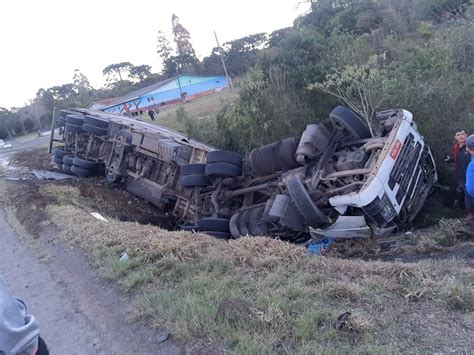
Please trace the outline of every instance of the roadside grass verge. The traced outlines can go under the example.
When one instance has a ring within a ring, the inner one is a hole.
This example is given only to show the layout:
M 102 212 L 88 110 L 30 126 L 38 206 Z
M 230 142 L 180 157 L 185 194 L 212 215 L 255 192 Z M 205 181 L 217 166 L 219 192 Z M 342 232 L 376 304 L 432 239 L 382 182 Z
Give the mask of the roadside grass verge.
M 153 226 L 109 219 L 109 223 L 98 221 L 91 217 L 87 208 L 73 188 L 68 188 L 57 201 L 46 209 L 55 224 L 61 228 L 63 238 L 86 249 L 107 272 L 109 277 L 116 280 L 138 298 L 130 309 L 130 317 L 147 321 L 152 327 L 167 327 L 176 338 L 186 341 L 209 339 L 233 353 L 272 353 L 357 352 L 378 353 L 388 351 L 425 351 L 431 349 L 467 349 L 472 343 L 471 339 L 463 336 L 473 318 L 474 302 L 472 264 L 455 260 L 407 264 L 396 262 L 390 263 L 309 256 L 304 248 L 269 238 L 244 238 L 228 242 L 214 239 L 206 235 L 167 231 Z M 347 310 L 352 314 L 339 330 L 335 328 L 336 318 Z M 64 187 L 49 185 L 42 188 L 43 194 L 54 194 Z M 119 262 L 119 256 L 126 251 L 130 258 L 129 262 Z M 426 322 L 427 313 L 436 315 L 435 319 Z
M 49 204 L 44 211 L 58 228 L 63 239 L 84 248 L 109 278 L 117 281 L 135 300 L 128 311 L 130 318 L 145 321 L 152 327 L 168 329 L 174 337 L 185 342 L 202 342 L 231 353 L 254 354 L 293 353 L 299 354 L 354 352 L 359 353 L 453 351 L 471 350 L 474 344 L 469 332 L 473 323 L 474 297 L 472 263 L 460 260 L 426 261 L 415 263 L 368 261 L 307 255 L 305 248 L 269 238 L 244 238 L 227 242 L 215 239 L 206 235 L 167 231 L 154 226 L 116 220 L 107 215 L 108 223 L 96 220 L 90 215 L 92 203 L 82 196 L 77 187 L 53 184 L 39 186 L 39 192 Z M 337 318 L 346 311 L 351 313 L 346 322 L 337 323 Z M 131 257 L 127 262 L 118 261 L 124 251 Z

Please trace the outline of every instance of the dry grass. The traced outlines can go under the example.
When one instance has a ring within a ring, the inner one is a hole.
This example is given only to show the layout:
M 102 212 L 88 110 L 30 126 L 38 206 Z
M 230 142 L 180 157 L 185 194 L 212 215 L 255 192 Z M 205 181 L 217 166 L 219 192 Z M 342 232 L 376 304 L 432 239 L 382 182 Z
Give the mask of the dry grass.
M 317 350 L 326 351 L 352 348 L 361 350 L 370 349 L 376 352 L 394 350 L 389 344 L 397 344 L 396 348 L 427 350 L 422 344 L 411 344 L 398 333 L 404 333 L 402 324 L 426 316 L 418 308 L 420 304 L 439 315 L 431 331 L 436 332 L 443 327 L 443 317 L 450 317 L 450 312 L 472 312 L 472 269 L 463 261 L 423 262 L 411 264 L 318 257 L 308 256 L 303 248 L 268 238 L 248 238 L 227 242 L 211 238 L 204 234 L 165 231 L 156 227 L 113 221 L 107 224 L 93 219 L 85 212 L 69 206 L 51 206 L 48 211 L 56 217 L 55 221 L 63 230 L 66 238 L 93 252 L 98 258 L 100 264 L 109 269 L 117 280 L 134 291 L 147 290 L 132 311 L 132 317 L 146 319 L 153 327 L 167 326 L 177 336 L 187 340 L 204 336 L 223 343 L 234 352 L 276 351 L 284 338 L 290 351 L 304 351 L 306 342 L 318 341 Z M 350 309 L 353 314 L 344 332 L 334 331 L 333 324 L 339 313 Z M 446 350 L 454 344 L 447 335 L 440 334 L 429 342 Z M 237 298 L 242 300 L 242 312 L 222 312 L 223 307 L 232 307 L 228 301 Z M 122 252 L 127 252 L 132 259 L 125 264 L 116 261 Z M 461 316 L 455 327 L 467 327 Z M 378 328 L 380 317 L 389 323 L 382 322 L 385 328 Z M 466 338 L 462 347 L 471 341 Z M 219 317 L 218 313 L 231 315 Z M 374 315 L 374 307 L 379 309 Z M 444 329 L 448 333 L 453 330 Z
M 48 184 L 39 190 L 46 197 L 56 195 L 61 191 L 61 197 L 53 200 L 46 210 L 52 220 L 62 231 L 62 238 L 87 250 L 108 275 L 139 298 L 130 308 L 130 317 L 144 320 L 154 327 L 166 327 L 178 338 L 186 341 L 204 339 L 232 353 L 291 353 L 350 352 L 374 353 L 389 352 L 446 352 L 473 349 L 474 341 L 468 335 L 473 321 L 474 279 L 472 264 L 460 260 L 426 261 L 413 263 L 370 261 L 308 255 L 304 248 L 269 238 L 244 238 L 228 242 L 212 238 L 204 234 L 193 234 L 186 232 L 170 232 L 154 226 L 118 221 L 107 216 L 109 223 L 98 221 L 92 217 L 87 203 L 78 202 L 78 193 L 74 188 Z M 334 326 L 337 317 L 347 311 L 352 313 L 344 327 L 337 331 Z M 131 258 L 127 263 L 117 260 L 126 251 Z

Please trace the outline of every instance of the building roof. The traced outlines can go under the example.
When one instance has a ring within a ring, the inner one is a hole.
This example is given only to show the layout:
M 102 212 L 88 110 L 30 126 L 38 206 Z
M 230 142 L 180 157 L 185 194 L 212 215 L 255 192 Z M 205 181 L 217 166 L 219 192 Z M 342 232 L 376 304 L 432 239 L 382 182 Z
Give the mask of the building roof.
M 87 108 L 99 108 L 103 107 L 108 106 L 121 99 L 121 97 L 115 97 L 113 98 L 108 98 L 95 101 L 91 102 L 87 105 Z

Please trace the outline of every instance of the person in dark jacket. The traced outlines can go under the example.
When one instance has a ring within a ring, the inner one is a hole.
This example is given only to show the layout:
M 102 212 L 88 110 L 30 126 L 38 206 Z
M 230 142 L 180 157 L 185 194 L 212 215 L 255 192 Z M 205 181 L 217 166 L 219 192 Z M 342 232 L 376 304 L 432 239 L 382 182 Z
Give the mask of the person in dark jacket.
M 453 147 L 453 158 L 449 157 L 445 160 L 449 162 L 454 162 L 455 174 L 457 185 L 457 200 L 464 201 L 464 205 L 467 213 L 472 215 L 474 211 L 474 205 L 471 199 L 467 195 L 465 191 L 466 178 L 466 174 L 467 168 L 471 160 L 471 157 L 466 148 L 466 132 L 463 128 L 456 131 L 454 138 L 456 142 Z

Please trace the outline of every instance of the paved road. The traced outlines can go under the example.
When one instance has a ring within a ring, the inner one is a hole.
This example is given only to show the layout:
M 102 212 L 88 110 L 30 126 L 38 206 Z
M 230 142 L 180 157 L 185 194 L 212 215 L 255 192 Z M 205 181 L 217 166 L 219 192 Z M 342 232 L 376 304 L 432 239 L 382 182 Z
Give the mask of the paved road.
M 54 230 L 48 231 L 35 240 L 14 230 L 7 221 L 1 193 L 0 195 L 0 272 L 7 281 L 16 296 L 24 299 L 29 306 L 29 311 L 37 317 L 41 327 L 41 333 L 51 348 L 51 354 L 175 354 L 180 352 L 180 348 L 170 340 L 160 345 L 155 342 L 156 332 L 136 323 L 131 324 L 126 321 L 126 311 L 130 304 L 129 296 L 120 292 L 114 284 L 97 275 L 97 270 L 92 267 L 87 259 L 81 252 L 63 244 L 55 238 Z M 23 144 L 24 149 L 44 144 L 45 136 Z M 0 158 L 10 155 L 10 152 L 2 152 Z

